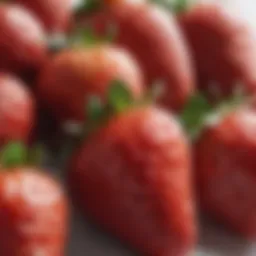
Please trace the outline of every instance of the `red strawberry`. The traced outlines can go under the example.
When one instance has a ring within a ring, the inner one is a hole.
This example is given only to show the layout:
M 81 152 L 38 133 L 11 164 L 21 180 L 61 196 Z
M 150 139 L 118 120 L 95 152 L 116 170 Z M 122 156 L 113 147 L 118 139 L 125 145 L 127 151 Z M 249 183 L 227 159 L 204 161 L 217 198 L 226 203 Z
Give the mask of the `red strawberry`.
M 26 71 L 30 69 L 38 69 L 42 64 L 45 60 L 46 56 L 46 50 L 45 35 L 40 23 L 32 14 L 23 8 L 17 5 L 11 4 L 5 4 L 1 3 L 0 6 L 0 70 L 4 70 L 21 71 Z
M 35 110 L 34 101 L 31 95 L 26 87 L 21 80 L 5 73 L 0 73 L 0 145 L 7 142 L 11 140 L 20 140 L 27 141 L 28 137 L 30 136 L 35 119 Z
M 255 73 L 256 65 L 256 49 L 255 42 L 256 36 L 255 29 L 242 16 L 242 12 L 235 12 L 232 8 L 228 8 L 222 3 L 205 3 L 196 5 L 181 15 L 180 19 L 183 30 L 190 44 L 195 60 L 196 66 L 198 70 L 199 79 L 203 90 L 207 92 L 212 97 L 224 97 L 229 96 L 236 88 L 239 84 L 245 92 L 256 93 L 256 77 Z
M 66 202 L 61 189 L 53 179 L 42 173 L 36 168 L 22 167 L 24 168 L 16 168 L 9 170 L 2 169 L 0 175 L 0 228 L 0 255 L 16 256 L 31 255 L 40 255 L 55 256 L 64 255 L 64 246 L 66 238 Z
M 177 110 L 181 109 L 193 92 L 194 88 L 194 75 L 187 46 L 176 21 L 168 12 L 154 4 L 144 3 L 141 1 L 113 1 L 107 7 L 90 18 L 86 17 L 84 21 L 85 24 L 90 23 L 94 26 L 95 31 L 101 34 L 107 31 L 110 26 L 115 26 L 117 31 L 116 43 L 127 49 L 136 57 L 146 76 L 148 86 L 151 86 L 157 80 L 163 81 L 165 85 L 165 92 L 160 100 L 163 104 L 169 108 Z
M 69 182 L 74 198 L 84 213 L 90 216 L 103 227 L 116 235 L 145 255 L 160 256 L 185 256 L 194 244 L 196 235 L 190 179 L 190 155 L 188 143 L 180 127 L 174 118 L 167 113 L 155 107 L 149 107 L 134 108 L 115 117 L 104 127 L 100 128 L 78 151 L 72 163 L 69 175 Z
M 201 205 L 209 214 L 229 227 L 244 236 L 254 239 L 256 238 L 256 221 L 255 217 L 256 213 L 256 152 L 256 114 L 255 110 L 247 107 L 243 107 L 223 116 L 216 116 L 212 123 L 205 129 L 196 146 L 196 173 L 198 189 Z
M 41 171 L 38 167 L 31 167 L 21 164 L 25 160 L 24 156 L 26 156 L 20 143 L 10 143 L 1 155 L 0 184 L 0 255 L 17 256 L 27 256 L 38 255 L 57 256 L 64 255 L 64 251 L 67 232 L 67 219 L 68 215 L 66 198 L 62 189 L 54 179 Z
M 134 95 L 138 97 L 142 94 L 143 88 L 143 80 L 141 72 L 136 62 L 128 52 L 120 48 L 107 45 L 97 45 L 92 47 L 77 50 L 73 49 L 62 52 L 56 56 L 45 66 L 40 75 L 37 88 L 38 94 L 42 99 L 52 110 L 59 119 L 74 119 L 83 120 L 86 103 L 91 95 L 99 96 L 101 99 L 105 99 L 109 85 L 114 80 L 120 80 L 126 83 L 128 87 L 132 91 Z
M 27 8 L 33 12 L 40 18 L 44 25 L 46 29 L 50 32 L 61 32 L 65 31 L 68 27 L 71 18 L 72 10 L 72 0 L 19 0 L 15 0 L 15 2 L 19 3 Z

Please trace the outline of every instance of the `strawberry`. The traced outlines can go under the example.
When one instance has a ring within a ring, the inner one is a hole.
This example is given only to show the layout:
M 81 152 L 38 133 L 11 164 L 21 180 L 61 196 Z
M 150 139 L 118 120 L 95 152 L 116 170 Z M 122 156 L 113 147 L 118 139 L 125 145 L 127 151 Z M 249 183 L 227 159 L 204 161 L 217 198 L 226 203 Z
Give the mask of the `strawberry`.
M 37 92 L 40 97 L 53 112 L 58 119 L 63 120 L 71 119 L 72 120 L 84 120 L 84 110 L 90 96 L 93 95 L 99 96 L 103 101 L 106 96 L 108 87 L 113 80 L 121 80 L 130 88 L 134 95 L 138 97 L 142 94 L 144 82 L 141 72 L 136 62 L 130 54 L 121 48 L 105 44 L 97 44 L 93 46 L 80 49 L 74 49 L 66 50 L 58 54 L 46 64 L 39 76 L 37 87 Z
M 129 245 L 134 247 L 143 255 L 166 256 L 185 256 L 193 248 L 196 237 L 192 190 L 190 182 L 190 151 L 188 142 L 181 128 L 173 116 L 157 107 L 145 105 L 125 109 L 109 119 L 88 136 L 88 140 L 84 141 L 76 152 L 70 166 L 68 181 L 73 198 L 84 214 L 88 215 L 104 228 L 117 236 Z
M 245 237 L 252 239 L 256 239 L 256 227 L 255 222 L 256 206 L 256 177 L 255 173 L 256 163 L 256 139 L 255 135 L 256 125 L 256 112 L 252 107 L 242 106 L 221 115 L 215 115 L 204 129 L 196 144 L 195 152 L 196 160 L 195 162 L 196 178 L 198 190 L 198 194 L 202 208 L 211 216 L 233 230 Z
M 175 18 L 162 8 L 154 4 L 148 2 L 123 0 L 124 1 L 107 1 L 106 7 L 90 16 L 80 18 L 78 22 L 86 25 L 91 24 L 95 31 L 100 34 L 107 33 L 110 26 L 116 29 L 115 43 L 129 50 L 137 59 L 146 77 L 146 82 L 149 87 L 156 81 L 162 81 L 165 91 L 159 101 L 164 106 L 171 109 L 178 110 L 182 109 L 187 100 L 194 91 L 194 73 L 190 56 L 187 45 L 180 30 Z
M 33 125 L 34 125 L 35 113 L 34 99 L 26 87 L 21 80 L 9 74 L 4 73 L 0 73 L 0 145 L 7 142 L 11 140 L 20 140 L 27 141 L 31 133 Z
M 181 26 L 191 47 L 198 73 L 201 89 L 214 99 L 225 98 L 233 93 L 237 86 L 240 86 L 243 91 L 250 94 L 256 92 L 256 78 L 255 74 L 256 64 L 256 53 L 255 40 L 256 36 L 255 29 L 243 16 L 241 11 L 235 11 L 236 4 L 232 2 L 232 6 L 227 6 L 221 1 L 223 3 L 204 3 L 198 4 L 180 14 L 179 17 Z
M 30 12 L 23 8 L 18 5 L 5 3 L 7 4 L 0 3 L 0 70 L 14 71 L 21 72 L 31 69 L 35 70 L 39 68 L 45 60 L 47 55 L 45 39 L 45 35 L 41 25 L 37 18 L 33 16 Z
M 66 198 L 59 184 L 51 177 L 44 173 L 37 167 L 26 166 L 20 165 L 23 155 L 16 155 L 20 152 L 21 147 L 19 143 L 11 143 L 1 156 L 0 183 L 0 255 L 17 256 L 43 255 L 52 256 L 64 255 L 64 250 L 66 238 L 67 206 Z
M 44 25 L 46 30 L 50 32 L 56 33 L 65 31 L 69 26 L 70 20 L 71 22 L 72 6 L 72 0 L 19 0 L 15 0 L 15 2 L 20 4 L 27 8 L 38 16 Z

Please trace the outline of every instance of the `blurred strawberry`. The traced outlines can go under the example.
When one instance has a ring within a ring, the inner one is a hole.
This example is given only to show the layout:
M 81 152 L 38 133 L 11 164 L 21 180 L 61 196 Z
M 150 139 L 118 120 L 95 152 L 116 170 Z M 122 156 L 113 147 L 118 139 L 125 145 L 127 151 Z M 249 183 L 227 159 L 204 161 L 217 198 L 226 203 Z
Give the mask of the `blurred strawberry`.
M 41 73 L 38 80 L 37 90 L 38 94 L 47 106 L 55 114 L 58 119 L 65 120 L 69 119 L 74 120 L 84 120 L 85 107 L 91 94 L 98 96 L 103 100 L 105 99 L 109 85 L 114 80 L 119 80 L 125 82 L 135 96 L 139 97 L 142 93 L 144 84 L 141 72 L 136 62 L 130 54 L 124 50 L 110 45 L 102 44 L 95 44 L 97 45 L 84 48 L 66 50 L 58 54 L 46 64 Z
M 0 73 L 0 145 L 7 142 L 11 140 L 20 140 L 27 141 L 31 134 L 32 130 L 35 120 L 35 111 L 34 100 L 32 96 L 28 90 L 23 82 L 17 78 L 11 75 L 4 73 Z
M 118 1 L 105 1 L 106 5 L 100 10 L 95 12 L 90 16 L 86 15 L 78 20 L 78 24 L 91 25 L 97 33 L 101 34 L 108 33 L 110 28 L 114 28 L 116 31 L 115 43 L 129 50 L 137 59 L 146 77 L 146 82 L 149 87 L 155 82 L 159 80 L 163 82 L 165 92 L 159 100 L 164 106 L 175 110 L 182 109 L 184 105 L 194 91 L 194 75 L 192 61 L 185 41 L 177 23 L 175 18 L 164 9 L 157 5 L 142 1 L 137 1 L 122 0 Z
M 44 25 L 47 31 L 51 32 L 52 33 L 57 33 L 61 32 L 66 31 L 69 26 L 71 19 L 72 11 L 73 3 L 72 5 L 73 0 L 15 0 L 15 2 L 19 3 L 27 8 L 36 14 L 40 19 Z
M 203 131 L 196 144 L 196 164 L 195 168 L 198 188 L 198 195 L 202 206 L 208 213 L 231 229 L 250 239 L 256 239 L 256 233 L 255 217 L 256 211 L 256 178 L 255 174 L 256 164 L 256 113 L 254 108 L 243 106 L 226 113 L 215 114 L 209 119 L 208 124 Z
M 5 4 L 1 3 L 0 6 L 0 70 L 14 71 L 21 72 L 26 71 L 31 69 L 35 70 L 39 68 L 45 60 L 47 51 L 45 41 L 45 35 L 40 23 L 34 16 L 25 9 L 17 5 L 13 4 Z
M 38 167 L 23 166 L 23 162 L 26 155 L 20 143 L 10 143 L 1 154 L 0 187 L 0 255 L 17 256 L 27 256 L 38 255 L 57 256 L 64 255 L 64 250 L 67 232 L 67 204 L 65 196 L 61 188 L 53 178 L 41 172 Z
M 256 78 L 255 74 L 256 64 L 256 49 L 255 42 L 256 38 L 255 27 L 248 21 L 247 16 L 243 17 L 243 13 L 239 8 L 236 12 L 236 3 L 232 2 L 232 6 L 225 6 L 225 1 L 217 1 L 213 3 L 201 3 L 185 10 L 179 16 L 181 26 L 186 36 L 191 47 L 198 73 L 198 77 L 202 90 L 206 92 L 211 98 L 216 99 L 229 97 L 239 85 L 245 92 L 250 94 L 256 92 Z
M 178 123 L 171 115 L 156 107 L 143 105 L 138 107 L 125 108 L 115 116 L 109 117 L 108 121 L 103 122 L 80 146 L 71 164 L 68 180 L 74 200 L 82 210 L 86 214 L 93 218 L 97 223 L 123 240 L 144 255 L 165 256 L 185 256 L 193 248 L 196 238 L 196 228 L 194 216 L 194 209 L 190 179 L 190 151 L 188 143 Z M 118 107 L 122 101 L 115 97 L 111 104 Z M 103 119 L 104 115 L 100 116 L 93 108 L 93 115 Z

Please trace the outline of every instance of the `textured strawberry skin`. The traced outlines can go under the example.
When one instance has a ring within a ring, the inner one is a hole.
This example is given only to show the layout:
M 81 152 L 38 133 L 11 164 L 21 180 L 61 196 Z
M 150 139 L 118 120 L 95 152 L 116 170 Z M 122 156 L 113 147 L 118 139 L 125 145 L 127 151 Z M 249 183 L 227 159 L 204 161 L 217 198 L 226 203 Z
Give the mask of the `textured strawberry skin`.
M 256 53 L 255 40 L 256 36 L 255 29 L 239 14 L 225 7 L 223 3 L 197 4 L 193 9 L 180 16 L 180 23 L 184 33 L 188 40 L 193 54 L 198 72 L 201 88 L 213 98 L 229 96 L 238 84 L 243 87 L 245 92 L 256 92 L 256 78 L 255 74 L 256 64 Z
M 255 172 L 256 168 L 256 138 L 255 134 L 256 126 L 256 115 L 255 110 L 245 109 L 240 109 L 219 120 L 206 129 L 196 145 L 196 172 L 198 192 L 202 207 L 211 215 L 228 227 L 246 237 L 256 239 L 256 222 L 255 218 L 256 210 L 256 176 Z
M 71 20 L 72 8 L 72 0 L 15 0 L 15 2 L 19 3 L 33 12 L 38 16 L 44 25 L 46 29 L 50 32 L 62 32 L 66 30 L 69 26 L 70 18 Z
M 36 255 L 59 256 L 64 255 L 64 251 L 67 229 L 67 220 L 68 216 L 66 199 L 59 185 L 51 178 L 46 175 L 41 173 L 34 169 L 24 167 L 24 168 L 9 170 L 1 170 L 0 177 L 0 255 L 17 256 L 31 256 Z
M 106 45 L 102 45 L 80 50 L 71 50 L 62 52 L 49 62 L 42 71 L 38 80 L 37 90 L 39 96 L 52 110 L 59 119 L 67 119 L 84 120 L 85 111 L 85 107 L 89 97 L 93 95 L 105 100 L 106 95 L 110 84 L 113 80 L 121 80 L 128 86 L 130 91 L 134 94 L 135 98 L 141 96 L 144 83 L 142 74 L 136 62 L 128 52 L 120 48 Z
M 15 71 L 19 72 L 22 71 L 26 71 L 29 69 L 38 69 L 46 59 L 46 52 L 45 35 L 41 25 L 39 21 L 29 12 L 25 9 L 17 5 L 11 4 L 0 4 L 0 53 L 1 57 L 0 62 L 0 70 Z
M 103 11 L 90 18 L 86 17 L 81 19 L 81 23 L 91 23 L 97 32 L 101 34 L 106 32 L 109 25 L 116 26 L 118 32 L 115 41 L 119 45 L 129 50 L 137 59 L 143 71 L 146 75 L 147 85 L 151 86 L 156 81 L 161 80 L 164 85 L 165 91 L 159 101 L 166 107 L 176 110 L 182 109 L 187 100 L 194 91 L 194 72 L 192 66 L 192 61 L 186 43 L 175 19 L 169 13 L 157 6 L 140 1 L 133 3 L 126 1 L 118 1 L 114 4 L 111 4 Z
M 190 180 L 190 156 L 189 147 L 180 128 L 174 119 L 164 112 L 154 107 L 148 107 L 137 110 L 133 110 L 113 120 L 104 128 L 97 133 L 81 148 L 74 158 L 69 175 L 69 183 L 75 200 L 82 210 L 107 230 L 113 233 L 145 255 L 164 256 L 184 256 L 193 247 L 196 237 L 196 230 Z
M 0 73 L 0 145 L 7 142 L 11 140 L 18 140 L 27 141 L 31 133 L 34 124 L 35 118 L 35 107 L 33 98 L 26 87 L 21 80 L 15 77 L 5 73 Z

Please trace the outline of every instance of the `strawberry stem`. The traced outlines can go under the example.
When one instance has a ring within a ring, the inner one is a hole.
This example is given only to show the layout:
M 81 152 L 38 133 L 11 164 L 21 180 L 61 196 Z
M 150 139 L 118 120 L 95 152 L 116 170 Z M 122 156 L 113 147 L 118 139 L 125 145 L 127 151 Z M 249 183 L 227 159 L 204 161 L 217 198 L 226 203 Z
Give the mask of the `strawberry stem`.
M 151 0 L 155 3 L 158 4 L 171 11 L 177 14 L 183 13 L 184 12 L 189 9 L 190 5 L 191 5 L 191 1 L 187 0 Z

